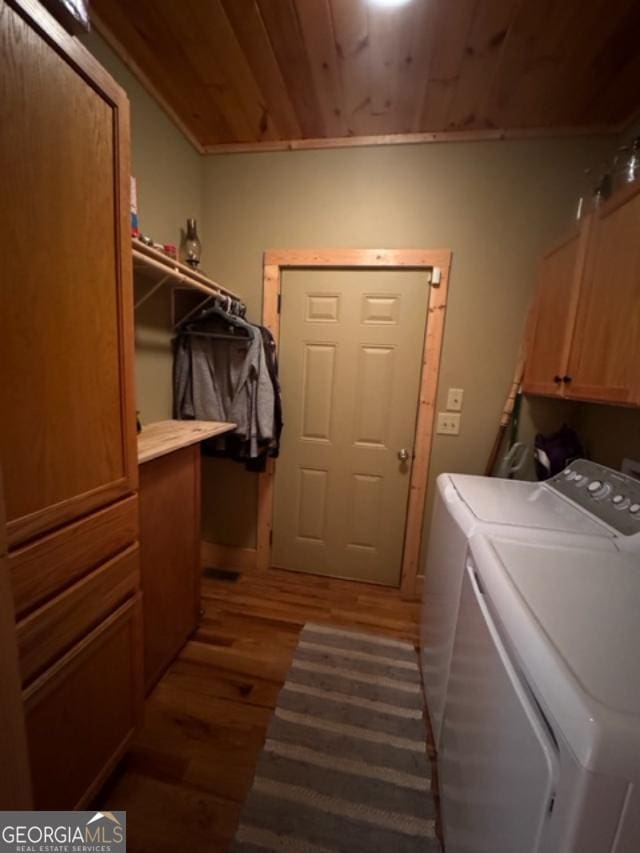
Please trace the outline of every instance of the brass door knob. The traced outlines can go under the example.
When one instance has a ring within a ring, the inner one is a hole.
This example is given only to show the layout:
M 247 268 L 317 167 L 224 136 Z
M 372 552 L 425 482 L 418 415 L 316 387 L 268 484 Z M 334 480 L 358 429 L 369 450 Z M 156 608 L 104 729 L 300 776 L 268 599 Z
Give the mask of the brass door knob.
M 405 462 L 409 460 L 410 455 L 408 450 L 404 448 L 403 448 L 398 451 L 398 458 L 401 462 Z

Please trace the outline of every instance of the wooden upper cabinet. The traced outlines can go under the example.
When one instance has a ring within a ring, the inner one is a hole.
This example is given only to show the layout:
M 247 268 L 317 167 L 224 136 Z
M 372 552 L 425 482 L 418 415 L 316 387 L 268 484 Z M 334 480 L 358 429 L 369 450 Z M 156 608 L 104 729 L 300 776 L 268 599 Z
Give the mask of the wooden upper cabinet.
M 577 303 L 586 242 L 589 226 L 588 222 L 581 228 L 577 227 L 543 257 L 540 265 L 538 282 L 533 309 L 534 313 L 533 329 L 523 381 L 523 389 L 525 393 L 562 396 Z
M 640 182 L 618 190 L 613 197 L 586 217 L 570 236 L 544 256 L 534 307 L 535 314 L 523 384 L 524 393 L 558 396 L 563 398 L 612 404 L 640 405 Z
M 10 547 L 81 516 L 137 488 L 137 472 L 132 374 L 133 337 L 129 224 L 129 122 L 127 97 L 84 49 L 31 0 L 0 2 L 0 172 L 2 179 L 0 226 L 3 266 L 0 299 L 0 451 L 3 462 L 8 538 Z
M 578 399 L 627 404 L 640 404 L 640 184 L 622 189 L 595 213 L 583 274 L 575 328 L 567 372 L 566 396 Z

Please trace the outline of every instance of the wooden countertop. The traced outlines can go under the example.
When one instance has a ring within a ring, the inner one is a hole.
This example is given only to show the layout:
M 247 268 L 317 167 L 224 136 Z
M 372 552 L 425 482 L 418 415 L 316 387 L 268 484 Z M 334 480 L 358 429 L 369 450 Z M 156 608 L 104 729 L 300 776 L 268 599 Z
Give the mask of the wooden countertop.
M 195 420 L 166 420 L 145 425 L 138 435 L 138 462 L 141 464 L 212 437 L 234 430 L 237 425 L 233 423 Z

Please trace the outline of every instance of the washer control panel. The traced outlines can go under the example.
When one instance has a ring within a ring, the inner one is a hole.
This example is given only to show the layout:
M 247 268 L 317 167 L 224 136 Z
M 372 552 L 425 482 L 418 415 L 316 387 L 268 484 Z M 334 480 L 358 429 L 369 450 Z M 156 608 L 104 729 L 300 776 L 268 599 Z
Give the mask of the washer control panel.
M 580 459 L 574 461 L 561 472 L 546 482 L 549 486 L 578 504 L 623 535 L 632 535 L 640 532 L 640 480 L 588 460 Z

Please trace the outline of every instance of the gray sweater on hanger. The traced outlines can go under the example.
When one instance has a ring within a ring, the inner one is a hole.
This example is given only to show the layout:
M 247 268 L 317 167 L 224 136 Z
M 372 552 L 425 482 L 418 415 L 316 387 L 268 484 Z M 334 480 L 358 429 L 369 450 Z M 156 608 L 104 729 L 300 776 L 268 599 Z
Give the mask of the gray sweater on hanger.
M 174 415 L 179 418 L 223 421 L 237 423 L 236 434 L 249 443 L 249 457 L 258 456 L 258 442 L 268 442 L 274 438 L 274 407 L 275 393 L 265 359 L 262 337 L 256 329 L 253 340 L 241 338 L 236 341 L 185 335 L 178 339 L 174 362 Z

